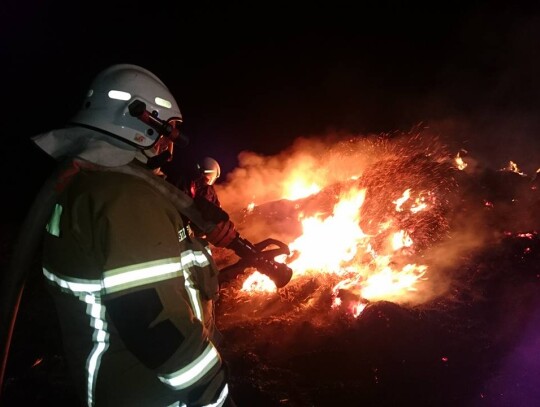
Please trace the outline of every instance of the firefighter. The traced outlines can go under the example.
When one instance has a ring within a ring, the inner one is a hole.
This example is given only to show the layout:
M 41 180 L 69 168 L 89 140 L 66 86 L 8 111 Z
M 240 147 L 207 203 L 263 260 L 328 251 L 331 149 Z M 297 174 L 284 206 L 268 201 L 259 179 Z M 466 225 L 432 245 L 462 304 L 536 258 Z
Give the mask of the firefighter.
M 161 172 L 164 172 L 164 177 L 173 185 L 184 192 L 192 198 L 203 215 L 205 217 L 215 222 L 226 221 L 229 219 L 229 215 L 223 210 L 214 187 L 215 182 L 221 176 L 221 171 L 219 163 L 214 159 L 210 157 L 204 157 L 200 160 L 196 160 L 189 156 L 184 151 L 176 156 L 174 161 L 154 160 L 162 162 Z M 196 236 L 202 237 L 205 233 L 198 229 L 189 219 L 185 219 L 186 223 L 189 223 L 189 229 L 194 232 Z
M 112 66 L 98 74 L 93 81 L 81 108 L 66 127 L 36 136 L 32 140 L 48 154 L 62 163 L 38 196 L 41 201 L 29 216 L 39 219 L 45 211 L 49 212 L 43 244 L 42 270 L 54 299 L 62 331 L 63 344 L 71 375 L 82 398 L 87 406 L 233 406 L 227 382 L 227 370 L 213 338 L 213 316 L 207 312 L 218 294 L 217 269 L 209 251 L 199 240 L 190 238 L 182 217 L 187 217 L 204 232 L 209 242 L 219 247 L 225 247 L 239 237 L 231 221 L 210 222 L 201 215 L 192 199 L 146 167 L 148 161 L 162 153 L 158 147 L 187 144 L 187 139 L 177 130 L 183 118 L 174 97 L 160 79 L 146 69 L 135 65 L 122 64 Z
M 216 181 L 221 175 L 221 171 L 219 163 L 211 157 L 205 157 L 197 163 L 197 168 L 199 176 L 193 181 L 193 198 L 200 197 L 221 207 L 214 185 Z
M 173 185 L 193 198 L 194 202 L 202 216 L 207 220 L 217 224 L 230 224 L 229 214 L 222 208 L 214 187 L 215 182 L 221 175 L 220 165 L 216 160 L 210 157 L 206 157 L 196 162 L 188 156 L 184 156 L 176 162 L 163 162 L 164 166 L 165 178 Z M 225 247 L 235 252 L 241 259 L 236 268 L 226 267 L 228 271 L 220 275 L 222 281 L 226 281 L 237 276 L 236 271 L 242 271 L 249 267 L 256 267 L 261 272 L 269 276 L 274 282 L 278 288 L 284 287 L 292 277 L 292 270 L 287 266 L 272 259 L 272 254 L 290 254 L 288 246 L 282 242 L 275 239 L 268 239 L 256 245 L 241 237 L 235 232 L 237 236 Z M 200 228 L 198 224 L 186 218 L 188 232 L 193 239 L 197 239 L 204 245 L 213 244 L 213 238 Z M 272 244 L 278 247 L 277 253 L 275 249 L 265 253 L 260 252 Z

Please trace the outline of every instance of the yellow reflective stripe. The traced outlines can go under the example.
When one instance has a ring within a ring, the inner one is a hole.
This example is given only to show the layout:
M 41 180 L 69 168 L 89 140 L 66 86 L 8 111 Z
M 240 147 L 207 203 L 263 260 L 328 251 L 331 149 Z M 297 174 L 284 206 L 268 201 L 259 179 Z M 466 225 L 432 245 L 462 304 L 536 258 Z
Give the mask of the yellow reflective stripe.
M 128 266 L 104 272 L 103 285 L 106 293 L 110 293 L 117 292 L 131 288 L 156 282 L 176 277 L 181 275 L 181 264 L 176 257 Z
M 103 288 L 106 293 L 118 292 L 130 288 L 146 284 L 180 276 L 182 267 L 177 258 L 170 258 L 111 270 L 103 273 L 104 277 L 103 280 L 87 280 L 71 278 L 61 278 L 54 274 L 43 268 L 43 274 L 49 280 L 55 283 L 64 290 L 76 295 L 84 293 L 92 293 L 101 292 Z
M 43 273 L 46 278 L 60 287 L 62 291 L 66 291 L 74 295 L 79 296 L 82 294 L 91 293 L 98 293 L 102 290 L 102 285 L 101 280 L 86 280 L 71 278 L 70 279 L 62 278 L 50 272 L 46 268 L 42 267 Z
M 187 250 L 181 253 L 181 260 L 186 290 L 188 294 L 192 308 L 197 318 L 204 323 L 204 316 L 201 298 L 200 297 L 200 291 L 195 286 L 190 269 L 193 266 L 203 267 L 209 264 L 207 257 L 202 252 L 198 251 Z
M 47 232 L 54 236 L 59 237 L 60 235 L 60 219 L 62 214 L 63 208 L 60 204 L 56 204 L 54 209 L 51 215 L 51 217 L 46 227 Z
M 63 279 L 43 268 L 43 273 L 47 279 L 55 283 L 64 290 L 76 295 L 83 293 L 92 293 L 104 291 L 104 293 L 109 293 L 118 292 L 126 289 L 164 280 L 180 276 L 182 275 L 181 264 L 177 258 L 170 258 L 111 270 L 103 273 L 104 277 L 102 280 Z
M 201 355 L 183 368 L 176 371 L 170 374 L 164 375 L 158 375 L 158 377 L 162 382 L 176 390 L 187 388 L 202 378 L 217 364 L 221 362 L 218 352 L 210 342 Z
M 224 404 L 228 395 L 228 385 L 226 384 L 222 390 L 219 396 L 217 401 L 214 403 L 209 404 L 202 407 L 222 407 Z
M 182 266 L 185 267 L 195 266 L 202 267 L 209 265 L 208 258 L 202 253 L 204 252 L 198 251 L 187 250 L 181 253 L 181 258 Z
M 216 402 L 214 403 L 207 404 L 201 407 L 221 407 L 223 406 L 225 402 L 229 392 L 228 389 L 228 385 L 226 384 L 220 393 Z M 165 407 L 187 407 L 187 405 L 178 401 L 174 402 L 174 403 L 167 406 Z
M 87 405 L 92 406 L 94 402 L 94 397 L 96 380 L 102 356 L 109 347 L 109 334 L 107 331 L 107 325 L 105 321 L 105 314 L 106 310 L 105 306 L 101 304 L 101 299 L 100 294 L 102 287 L 100 280 L 86 280 L 71 278 L 62 278 L 50 272 L 45 268 L 43 268 L 43 273 L 46 278 L 60 287 L 61 290 L 77 297 L 83 302 L 87 304 L 86 313 L 90 318 L 89 325 L 93 328 L 92 341 L 94 345 L 88 356 L 86 361 L 87 375 Z
M 92 406 L 94 401 L 94 397 L 97 375 L 101 361 L 103 355 L 109 346 L 109 334 L 106 329 L 107 325 L 105 321 L 105 317 L 106 307 L 100 304 L 100 298 L 93 295 L 87 295 L 85 301 L 89 305 L 87 308 L 87 314 L 91 316 L 90 324 L 94 329 L 94 333 L 92 337 L 94 344 L 94 346 L 87 359 L 86 365 L 87 371 L 88 386 L 87 390 L 88 394 L 88 405 Z
M 196 318 L 203 322 L 203 316 L 202 303 L 200 298 L 199 291 L 195 287 L 190 271 L 186 268 L 183 269 L 184 279 L 184 284 L 189 297 L 192 308 L 195 314 Z

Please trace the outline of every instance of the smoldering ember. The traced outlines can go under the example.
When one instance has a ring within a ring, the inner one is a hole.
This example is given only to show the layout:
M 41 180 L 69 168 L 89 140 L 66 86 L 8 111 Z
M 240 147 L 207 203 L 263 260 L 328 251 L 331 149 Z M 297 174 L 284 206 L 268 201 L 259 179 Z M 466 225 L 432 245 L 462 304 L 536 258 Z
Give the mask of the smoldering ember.
M 329 406 L 352 405 L 377 406 L 533 406 L 539 399 L 540 283 L 540 179 L 540 163 L 520 163 L 512 156 L 495 168 L 479 161 L 474 151 L 453 150 L 438 139 L 418 131 L 400 135 L 330 139 L 299 139 L 287 150 L 272 157 L 244 151 L 239 158 L 239 165 L 217 189 L 222 203 L 242 234 L 255 243 L 271 237 L 287 243 L 292 254 L 276 258 L 294 270 L 293 279 L 278 291 L 270 279 L 251 268 L 239 269 L 237 277 L 223 281 L 216 319 L 225 340 L 221 351 L 231 373 L 230 387 L 238 406 Z M 5 405 L 77 405 L 62 354 L 52 303 L 45 292 L 37 264 L 36 271 L 27 282 L 12 342 L 3 394 Z M 238 259 L 229 249 L 213 249 L 219 268 L 231 270 Z M 2 233 L 3 258 L 8 258 L 13 234 Z

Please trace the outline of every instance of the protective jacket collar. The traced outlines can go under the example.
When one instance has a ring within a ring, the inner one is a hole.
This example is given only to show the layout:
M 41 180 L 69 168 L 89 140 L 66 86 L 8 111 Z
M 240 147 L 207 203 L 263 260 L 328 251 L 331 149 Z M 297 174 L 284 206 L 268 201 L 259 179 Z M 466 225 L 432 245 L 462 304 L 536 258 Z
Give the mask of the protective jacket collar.
M 132 161 L 135 157 L 137 151 L 136 148 L 112 137 L 91 129 L 80 127 L 67 127 L 69 128 L 56 129 L 36 136 L 31 139 L 46 153 L 59 161 L 68 158 L 78 158 L 101 166 L 110 167 L 122 166 Z

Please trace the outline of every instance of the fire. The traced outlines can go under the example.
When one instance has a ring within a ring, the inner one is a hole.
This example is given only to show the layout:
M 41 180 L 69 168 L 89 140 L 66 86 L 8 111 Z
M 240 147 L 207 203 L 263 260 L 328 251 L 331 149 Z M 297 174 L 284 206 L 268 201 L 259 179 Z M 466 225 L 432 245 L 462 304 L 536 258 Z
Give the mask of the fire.
M 406 189 L 401 197 L 394 201 L 392 201 L 396 206 L 396 211 L 400 212 L 404 209 L 401 208 L 404 202 L 406 202 L 410 197 L 410 189 Z
M 459 170 L 464 170 L 468 165 L 468 164 L 464 162 L 463 158 L 461 157 L 459 152 L 458 152 L 454 160 L 455 160 L 456 165 Z
M 301 179 L 297 179 L 287 184 L 285 190 L 284 198 L 290 200 L 295 200 L 309 196 L 315 194 L 321 190 L 320 186 L 313 182 L 309 183 Z
M 336 276 L 339 280 L 332 289 L 333 297 L 332 308 L 344 308 L 355 317 L 360 314 L 369 301 L 382 300 L 390 300 L 399 302 L 406 299 L 408 293 L 416 290 L 415 285 L 426 277 L 427 266 L 413 263 L 402 265 L 402 259 L 414 243 L 409 233 L 405 230 L 397 230 L 391 218 L 378 226 L 379 233 L 370 236 L 361 229 L 361 209 L 366 197 L 366 190 L 353 186 L 341 193 L 330 215 L 325 216 L 318 214 L 300 219 L 303 233 L 289 245 L 293 255 L 285 260 L 294 271 L 293 281 L 307 275 L 326 274 Z M 275 285 L 265 276 L 256 272 L 244 282 L 242 290 L 249 292 L 269 292 L 276 291 Z M 412 200 L 406 210 L 413 215 L 425 209 L 427 205 L 421 195 Z M 412 189 L 406 189 L 401 197 L 394 201 L 396 213 L 404 211 L 403 204 L 412 197 Z M 372 240 L 380 240 L 383 234 L 383 244 L 379 243 L 377 252 L 373 247 Z
M 268 157 L 246 152 L 240 158 L 241 166 L 220 193 L 225 207 L 237 206 L 237 225 L 255 240 L 273 237 L 287 244 L 292 254 L 279 256 L 275 260 L 286 264 L 294 271 L 291 281 L 278 291 L 271 281 L 263 274 L 249 268 L 243 275 L 242 288 L 232 287 L 226 292 L 244 306 L 236 317 L 274 315 L 279 308 L 283 317 L 320 317 L 323 309 L 356 317 L 373 301 L 390 301 L 402 305 L 423 303 L 442 293 L 447 287 L 437 268 L 440 263 L 445 266 L 446 258 L 440 261 L 436 253 L 449 237 L 454 203 L 459 202 L 455 156 L 436 140 L 408 135 L 402 138 L 365 138 L 343 139 L 336 143 L 303 139 L 279 155 Z M 257 206 L 250 205 L 256 195 Z M 223 263 L 230 260 L 224 256 Z
M 302 157 L 297 164 L 287 180 L 283 184 L 283 189 L 282 198 L 290 200 L 296 200 L 318 193 L 321 189 L 320 185 L 315 181 L 316 172 L 315 170 L 317 165 L 312 158 Z
M 411 247 L 413 243 L 413 242 L 409 235 L 405 231 L 401 230 L 398 232 L 394 233 L 392 240 L 392 246 L 394 251 L 400 250 L 401 249 L 405 247 Z
M 414 201 L 411 205 L 408 210 L 411 212 L 416 213 L 423 210 L 427 208 L 428 204 L 427 203 L 428 198 L 421 193 Z M 395 204 L 395 210 L 399 212 L 404 211 L 403 205 L 410 199 L 411 195 L 411 188 L 405 190 L 401 197 L 394 201 L 391 202 Z
M 526 174 L 521 171 L 516 163 L 510 160 L 508 166 L 500 170 L 503 171 L 508 171 L 516 173 L 522 176 L 527 176 Z
M 365 197 L 365 190 L 360 191 L 353 189 L 346 194 L 335 206 L 333 215 L 323 219 L 316 216 L 302 219 L 303 235 L 289 245 L 292 252 L 296 252 L 301 255 L 289 264 L 297 276 L 312 270 L 341 274 L 344 270 L 343 265 L 355 258 L 358 248 L 366 238 L 359 225 L 359 209 Z
M 244 282 L 242 286 L 242 290 L 246 291 L 265 292 L 276 292 L 276 287 L 272 280 L 267 276 L 257 271 L 253 271 L 255 272 L 249 276 Z

